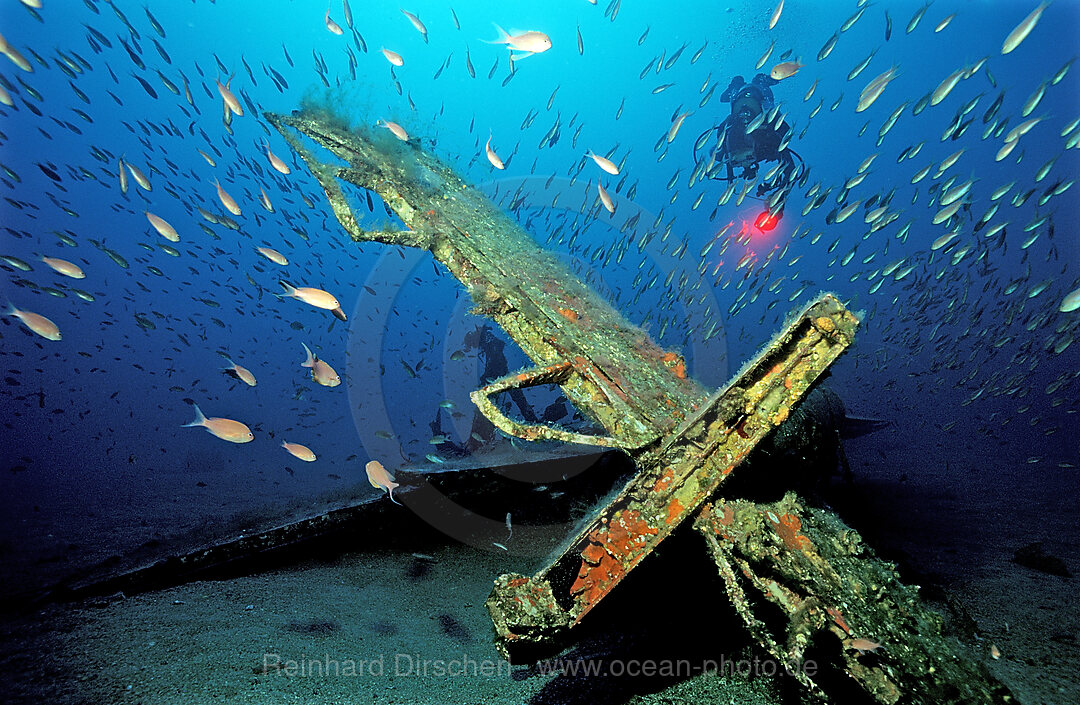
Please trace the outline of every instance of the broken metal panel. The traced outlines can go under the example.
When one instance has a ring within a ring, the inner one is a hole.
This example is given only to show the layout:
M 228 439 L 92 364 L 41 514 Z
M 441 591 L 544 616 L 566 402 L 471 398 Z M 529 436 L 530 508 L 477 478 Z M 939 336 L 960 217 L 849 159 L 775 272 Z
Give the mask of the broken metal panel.
M 704 537 L 725 584 L 729 598 L 755 638 L 778 662 L 802 664 L 811 645 L 821 651 L 840 650 L 839 664 L 874 701 L 888 705 L 899 702 L 918 704 L 1002 703 L 1015 702 L 1008 688 L 999 682 L 955 640 L 943 637 L 941 616 L 922 605 L 916 589 L 903 585 L 893 565 L 877 558 L 859 535 L 828 510 L 806 508 L 790 492 L 779 503 L 759 504 L 743 500 L 719 500 L 703 508 L 693 525 Z M 763 601 L 778 606 L 788 620 L 780 629 L 758 619 Z M 812 678 L 799 667 L 790 670 L 809 688 L 818 689 Z
M 337 219 L 353 239 L 426 248 L 466 286 L 480 314 L 491 316 L 541 370 L 569 363 L 573 369 L 560 385 L 571 403 L 603 425 L 613 447 L 641 448 L 674 428 L 706 398 L 708 391 L 686 376 L 685 360 L 677 353 L 664 351 L 568 269 L 480 191 L 467 185 L 450 167 L 412 143 L 375 140 L 364 131 L 352 131 L 310 114 L 288 116 L 266 113 L 266 118 L 279 130 L 322 185 Z M 352 212 L 339 180 L 376 192 L 408 227 L 408 232 L 364 231 Z M 304 134 L 350 166 L 342 167 L 321 163 L 292 130 Z
M 500 578 L 487 602 L 496 626 L 498 648 L 510 661 L 527 660 L 547 647 L 558 648 L 559 625 L 574 626 L 688 516 L 692 516 L 750 451 L 788 416 L 789 411 L 816 380 L 850 344 L 859 321 L 830 295 L 825 295 L 802 311 L 728 386 L 712 396 L 657 445 L 633 454 L 640 472 L 592 520 L 573 537 L 552 563 L 531 578 L 512 574 Z

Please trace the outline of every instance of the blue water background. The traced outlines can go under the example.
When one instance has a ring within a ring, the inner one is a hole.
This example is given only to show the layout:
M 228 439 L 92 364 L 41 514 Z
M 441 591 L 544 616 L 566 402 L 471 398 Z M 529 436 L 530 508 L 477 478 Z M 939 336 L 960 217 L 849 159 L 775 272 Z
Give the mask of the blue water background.
M 4 36 L 35 63 L 31 75 L 0 59 L 0 73 L 41 93 L 40 103 L 15 82 L 16 109 L 2 108 L 0 161 L 20 178 L 3 174 L 2 251 L 33 264 L 32 273 L 4 268 L 0 297 L 53 319 L 64 333 L 59 343 L 30 336 L 10 317 L 0 329 L 7 385 L 3 386 L 5 537 L 52 533 L 56 543 L 133 543 L 264 503 L 278 504 L 362 481 L 364 462 L 374 457 L 395 468 L 434 452 L 429 424 L 446 398 L 461 412 L 450 434 L 462 441 L 473 412 L 466 394 L 480 382 L 478 360 L 450 361 L 464 334 L 480 323 L 462 287 L 426 255 L 349 242 L 314 182 L 267 123 L 251 112 L 232 120 L 235 138 L 224 131 L 214 55 L 235 75 L 231 88 L 263 110 L 289 112 L 305 101 L 332 105 L 360 127 L 391 118 L 492 195 L 504 199 L 530 176 L 519 217 L 542 243 L 561 222 L 566 229 L 550 243 L 613 296 L 625 315 L 689 358 L 691 375 L 717 387 L 777 331 L 786 314 L 821 290 L 832 290 L 867 315 L 855 347 L 839 365 L 835 381 L 852 409 L 893 420 L 891 448 L 940 445 L 955 462 L 986 468 L 1031 462 L 1030 473 L 1075 473 L 1078 344 L 1057 355 L 1050 348 L 1076 330 L 1077 315 L 1056 312 L 1062 297 L 1079 285 L 1076 189 L 1035 210 L 1046 186 L 1077 177 L 1077 157 L 1058 133 L 1080 114 L 1077 68 L 1049 90 L 1033 114 L 1045 116 L 1007 160 L 994 162 L 1001 138 L 980 139 L 983 114 L 1002 88 L 1011 129 L 1027 96 L 1075 55 L 1080 3 L 1058 0 L 1015 53 L 999 55 L 1003 39 L 1035 2 L 935 2 L 912 35 L 904 27 L 921 3 L 891 1 L 892 38 L 884 41 L 884 5 L 871 5 L 822 63 L 814 56 L 855 9 L 854 3 L 789 2 L 775 30 L 765 27 L 774 3 L 624 2 L 614 23 L 586 0 L 551 3 L 458 2 L 459 31 L 446 4 L 420 1 L 409 6 L 430 29 L 428 45 L 394 5 L 352 6 L 366 48 L 351 79 L 345 52 L 353 40 L 326 31 L 323 4 L 312 2 L 152 2 L 149 6 L 168 34 L 156 36 L 139 2 L 116 2 L 140 34 L 133 40 L 108 3 L 46 1 L 41 23 L 12 1 L 0 12 Z M 759 56 L 776 40 L 766 72 L 788 48 L 807 65 L 773 90 L 801 138 L 791 143 L 812 169 L 806 188 L 796 188 L 778 229 L 707 254 L 705 282 L 688 304 L 667 298 L 683 273 L 696 282 L 701 250 L 727 222 L 753 221 L 761 204 L 714 206 L 725 185 L 707 181 L 688 188 L 694 138 L 728 114 L 718 95 L 736 73 L 750 79 Z M 992 222 L 1009 219 L 1006 251 L 963 228 L 960 238 L 977 246 L 958 266 L 928 247 L 947 228 L 931 224 L 930 177 L 913 187 L 911 175 L 963 147 L 966 151 L 948 174 L 973 179 L 971 218 L 983 215 L 993 188 L 1017 180 Z M 863 210 L 837 226 L 823 222 L 842 183 L 875 150 L 879 155 L 853 199 L 898 188 L 890 209 L 904 210 L 896 223 L 864 239 Z M 587 161 L 574 183 L 587 148 L 603 154 L 616 147 L 615 162 L 627 155 L 616 223 L 641 210 L 636 232 L 618 233 L 594 201 L 598 177 L 613 192 L 617 182 Z M 633 244 L 621 264 L 591 255 L 643 234 L 660 212 L 673 229 L 665 252 L 650 244 L 644 282 L 659 271 L 659 283 L 631 304 L 641 255 Z M 483 42 L 497 37 L 493 25 L 548 32 L 554 48 L 522 61 L 508 85 L 506 49 Z M 240 419 L 254 428 L 255 442 L 234 446 L 183 424 L 194 418 L 184 398 L 194 399 L 208 415 Z M 734 314 L 742 254 L 765 255 L 790 244 L 752 286 L 785 280 Z M 274 299 L 278 278 L 327 289 L 341 299 L 348 325 L 292 299 Z M 910 107 L 954 70 L 986 56 L 998 89 L 981 70 L 916 118 Z M 214 177 L 241 203 L 240 232 L 213 225 L 217 241 L 201 231 L 195 205 L 221 214 Z M 319 388 L 302 367 L 304 341 L 346 376 L 342 388 Z M 165 217 L 180 232 L 180 258 L 162 253 L 142 211 Z M 910 276 L 869 295 L 868 274 L 901 257 L 917 265 Z M 853 112 L 860 89 L 894 63 L 900 73 L 870 110 Z M 115 168 L 120 154 L 149 175 L 154 191 L 119 190 Z M 39 254 L 71 259 L 88 272 L 83 282 L 62 279 L 38 261 Z M 961 140 L 939 140 L 960 106 L 983 93 Z M 251 369 L 259 380 L 252 389 L 222 374 L 219 350 Z M 1036 215 L 1051 214 L 1055 229 L 1021 251 L 1022 229 Z M 55 65 L 56 50 L 84 57 L 93 68 L 70 80 Z M 807 187 L 818 182 L 835 188 L 825 206 L 801 218 Z M 1035 170 L 1060 154 L 1052 170 L 1023 208 L 1009 205 L 1014 193 L 1032 188 Z M 23 281 L 85 288 L 96 301 L 49 296 Z M 165 88 L 154 68 L 181 87 L 180 70 L 188 77 L 198 112 Z M 282 439 L 310 445 L 320 459 L 303 464 L 278 448 Z M 653 151 L 676 113 L 693 110 L 672 145 Z M 881 123 L 900 102 L 911 102 L 879 149 L 874 146 Z M 651 58 L 687 48 L 671 69 L 638 74 Z M 253 252 L 256 245 L 274 246 L 291 260 L 283 270 Z M 382 45 L 405 56 L 396 93 Z M 494 172 L 482 153 L 488 134 L 509 166 Z M 294 167 L 285 178 L 270 170 L 263 143 Z M 84 22 L 110 38 L 113 49 L 91 50 Z M 537 148 L 558 115 L 563 127 L 557 146 Z M 118 40 L 139 46 L 146 71 L 135 68 Z M 124 255 L 131 268 L 118 268 L 90 238 Z M 265 63 L 286 78 L 290 88 L 279 92 L 262 68 Z M 316 76 L 313 50 L 326 61 L 331 91 Z M 896 163 L 902 149 L 926 141 L 917 158 Z M 850 69 L 877 50 L 865 72 L 848 82 Z M 270 215 L 256 202 L 261 185 L 276 207 Z M 720 83 L 710 102 L 699 108 L 705 83 Z M 53 230 L 70 233 L 79 247 L 63 246 Z M 157 91 L 152 99 L 132 77 L 134 71 Z M 572 251 L 565 242 L 576 219 L 581 226 Z M 63 179 L 58 185 L 37 168 L 49 164 Z M 1030 288 L 1049 278 L 1049 288 L 1027 301 Z M 957 16 L 942 33 L 933 27 L 952 11 Z M 846 267 L 836 261 L 857 244 L 857 254 Z M 1009 296 L 1002 289 L 1021 276 L 1026 280 Z M 135 313 L 155 323 L 153 331 L 139 327 Z M 521 129 L 529 110 L 540 112 L 531 127 Z M 386 221 L 378 203 L 368 225 Z M 158 39 L 173 62 L 161 58 L 151 40 Z M 90 155 L 93 146 L 110 156 L 104 164 Z M 906 243 L 895 234 L 914 218 Z M 25 49 L 30 47 L 50 63 L 41 67 Z M 465 71 L 466 47 L 478 77 Z M 330 14 L 344 28 L 340 2 Z M 685 256 L 670 255 L 685 238 Z M 211 168 L 195 148 L 216 158 Z M 527 363 L 515 352 L 510 369 Z M 689 57 L 708 41 L 696 64 Z

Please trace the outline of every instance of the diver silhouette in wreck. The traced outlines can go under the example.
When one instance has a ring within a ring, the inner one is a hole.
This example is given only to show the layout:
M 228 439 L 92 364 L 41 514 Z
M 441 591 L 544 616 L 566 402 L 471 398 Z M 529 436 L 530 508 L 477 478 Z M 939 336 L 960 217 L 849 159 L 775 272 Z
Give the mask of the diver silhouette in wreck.
M 479 358 L 484 364 L 480 384 L 485 385 L 508 374 L 508 364 L 504 351 L 506 343 L 496 335 L 491 327 L 485 324 L 477 327 L 464 337 L 464 348 L 466 352 L 477 349 Z M 482 415 L 478 413 L 474 415 L 470 434 L 463 446 L 448 440 L 438 446 L 440 452 L 456 455 L 465 455 L 490 442 L 495 438 L 495 427 Z M 534 424 L 539 420 L 521 389 L 512 389 L 507 392 L 526 423 Z M 430 426 L 434 435 L 442 435 L 441 407 Z

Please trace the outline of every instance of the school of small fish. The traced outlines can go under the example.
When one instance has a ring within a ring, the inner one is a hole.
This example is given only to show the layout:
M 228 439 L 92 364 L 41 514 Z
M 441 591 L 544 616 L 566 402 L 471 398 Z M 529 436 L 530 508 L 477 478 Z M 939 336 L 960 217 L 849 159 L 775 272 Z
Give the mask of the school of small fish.
M 864 308 L 875 346 L 855 353 L 877 373 L 933 350 L 933 368 L 914 371 L 920 391 L 957 388 L 961 404 L 1010 403 L 1037 428 L 1040 405 L 1076 409 L 1079 368 L 1066 368 L 1037 389 L 1028 380 L 1041 363 L 1073 347 L 1080 326 L 1075 224 L 1065 223 L 1067 244 L 1055 239 L 1056 213 L 1075 177 L 1056 162 L 1075 162 L 1080 118 L 1039 111 L 1040 104 L 1069 75 L 1072 59 L 1031 78 L 1030 85 L 999 87 L 993 71 L 1020 58 L 1052 8 L 1048 2 L 1001 10 L 1017 15 L 1007 36 L 980 37 L 982 56 L 941 67 L 934 75 L 906 75 L 902 62 L 892 62 L 889 48 L 903 41 L 945 42 L 976 8 L 938 14 L 931 2 L 919 7 L 900 33 L 886 9 L 861 0 L 835 30 L 813 36 L 796 26 L 808 4 L 781 1 L 746 21 L 758 68 L 777 80 L 777 102 L 746 129 L 802 122 L 779 150 L 826 137 L 809 134 L 816 115 L 843 109 L 864 120 L 856 135 L 826 136 L 844 145 L 836 167 L 850 169 L 840 180 L 814 179 L 815 164 L 760 204 L 772 222 L 792 223 L 783 242 L 762 237 L 762 220 L 733 215 L 779 168 L 727 184 L 711 179 L 713 166 L 706 159 L 695 163 L 688 133 L 711 126 L 728 114 L 718 99 L 733 73 L 753 74 L 705 52 L 721 52 L 718 39 L 658 48 L 637 75 L 637 67 L 609 65 L 611 85 L 625 86 L 623 72 L 643 87 L 630 96 L 603 86 L 578 86 L 593 104 L 574 106 L 561 85 L 589 80 L 571 73 L 556 81 L 549 98 L 509 84 L 517 77 L 549 70 L 554 62 L 587 62 L 603 46 L 650 42 L 649 28 L 618 23 L 622 1 L 584 2 L 574 41 L 552 29 L 505 30 L 491 19 L 461 21 L 453 8 L 436 18 L 404 9 L 364 9 L 393 14 L 402 31 L 379 36 L 370 50 L 348 0 L 305 12 L 322 35 L 302 66 L 298 46 L 277 39 L 257 61 L 223 47 L 202 47 L 202 60 L 182 67 L 168 53 L 167 28 L 145 7 L 140 14 L 117 0 L 22 3 L 29 17 L 46 25 L 84 16 L 83 46 L 29 47 L 7 16 L 0 39 L 0 144 L 24 144 L 24 155 L 0 154 L 6 238 L 25 238 L 39 251 L 32 263 L 15 255 L 0 255 L 10 301 L 2 320 L 88 360 L 118 353 L 107 330 L 122 331 L 131 355 L 155 340 L 163 352 L 157 370 L 134 363 L 174 397 L 182 393 L 198 397 L 209 410 L 228 396 L 256 394 L 256 372 L 292 370 L 293 401 L 309 403 L 343 383 L 364 384 L 331 367 L 347 355 L 335 327 L 360 293 L 355 274 L 371 259 L 342 238 L 316 183 L 261 115 L 295 106 L 259 104 L 251 95 L 321 84 L 329 92 L 360 82 L 381 90 L 399 107 L 356 118 L 403 150 L 417 145 L 437 151 L 444 115 L 467 110 L 473 149 L 461 171 L 482 179 L 499 176 L 487 191 L 546 245 L 572 255 L 586 278 L 660 341 L 685 345 L 725 334 L 747 345 L 765 340 L 782 315 L 822 287 L 841 287 L 853 308 Z M 458 56 L 456 81 L 499 83 L 507 101 L 459 106 L 426 102 L 430 88 Z M 885 31 L 839 85 L 853 81 L 848 98 L 824 72 L 848 33 Z M 183 397 L 196 415 L 186 424 L 238 445 L 265 431 L 228 418 L 205 416 L 194 398 Z M 629 99 L 655 101 L 654 165 L 645 141 L 617 129 Z M 234 339 L 233 320 L 263 319 L 306 335 L 301 361 L 294 340 Z M 35 158 L 33 144 L 54 139 L 54 132 L 83 137 L 84 130 L 96 136 L 62 163 Z M 901 146 L 888 138 L 895 125 L 952 113 L 942 134 L 925 130 L 926 140 Z M 421 349 L 389 348 L 400 355 L 407 380 L 433 368 L 440 349 L 432 335 Z M 1019 167 L 1034 133 L 1053 136 L 1061 149 L 1029 178 Z M 97 306 L 102 315 L 102 335 L 72 342 L 66 317 Z M 665 211 L 682 198 L 692 214 L 708 202 L 705 239 L 700 232 L 680 234 L 679 216 Z M 206 350 L 205 366 L 240 384 L 220 395 L 202 378 L 205 370 L 183 368 L 193 350 Z M 393 499 L 398 484 L 378 459 L 366 466 L 368 480 Z M 875 158 L 911 168 L 907 183 L 873 179 Z M 197 314 L 152 309 L 146 302 L 164 296 L 199 303 Z M 46 208 L 69 218 L 67 227 L 42 233 L 30 224 Z M 602 283 L 591 268 L 629 268 L 628 286 Z M 369 191 L 361 196 L 373 223 L 394 219 Z M 68 196 L 70 189 L 97 188 L 92 213 Z M 831 261 L 820 271 L 808 271 L 799 263 L 814 248 Z M 979 431 L 1018 417 L 1004 406 L 991 411 Z M 308 446 L 279 443 L 292 457 L 311 464 L 317 456 Z M 602 128 L 589 124 L 585 108 L 601 107 L 612 119 Z M 520 117 L 520 130 L 497 128 L 494 112 Z M 42 193 L 27 190 L 28 169 L 46 179 Z M 403 463 L 425 458 L 441 464 L 438 454 L 401 451 Z M 992 161 L 975 161 L 980 142 L 994 145 Z M 419 75 L 443 47 L 434 76 Z M 655 216 L 635 203 L 660 198 Z M 922 95 L 901 94 L 899 85 L 921 85 Z M 435 269 L 436 287 L 457 286 Z M 618 234 L 598 235 L 587 230 L 599 223 Z M 4 355 L 17 346 L 3 327 Z M 265 434 L 297 438 L 294 426 Z M 940 145 L 951 153 L 920 161 Z M 424 313 L 411 328 L 438 321 Z M 685 72 L 702 74 L 689 86 Z

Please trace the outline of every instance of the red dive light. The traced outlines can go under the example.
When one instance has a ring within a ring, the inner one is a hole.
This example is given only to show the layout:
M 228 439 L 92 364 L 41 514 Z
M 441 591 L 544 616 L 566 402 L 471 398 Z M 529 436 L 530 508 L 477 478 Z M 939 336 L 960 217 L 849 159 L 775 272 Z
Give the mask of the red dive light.
M 755 220 L 754 223 L 757 228 L 765 232 L 773 230 L 780 220 L 780 214 L 775 214 L 771 213 L 767 210 L 760 213 Z

